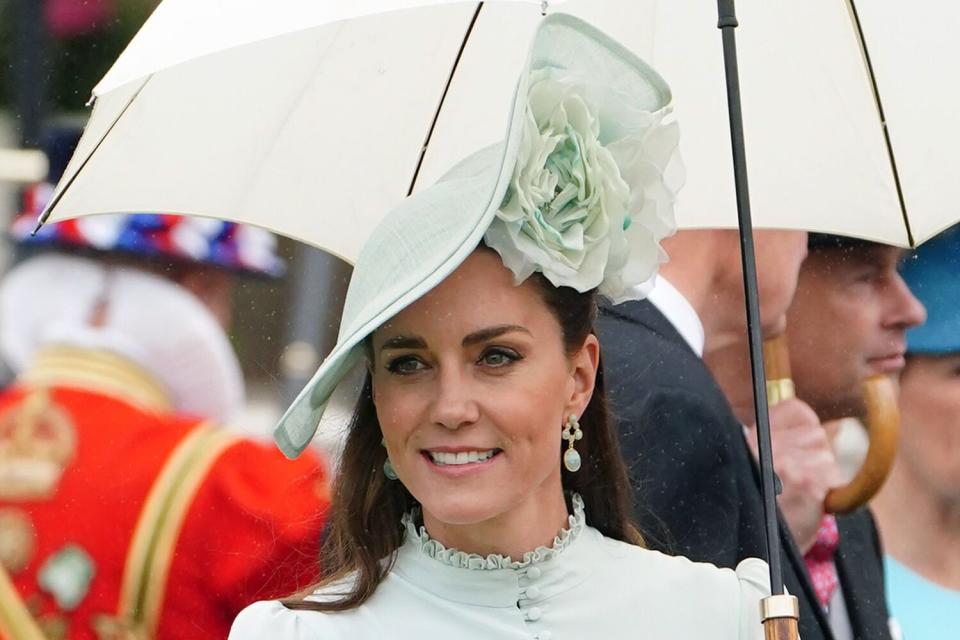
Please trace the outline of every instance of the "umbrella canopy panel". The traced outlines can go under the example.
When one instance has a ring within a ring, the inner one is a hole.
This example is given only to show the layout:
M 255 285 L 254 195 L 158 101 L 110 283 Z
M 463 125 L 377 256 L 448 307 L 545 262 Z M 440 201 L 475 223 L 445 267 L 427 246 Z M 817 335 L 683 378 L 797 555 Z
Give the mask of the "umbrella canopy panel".
M 268 3 L 258 0 L 163 0 L 104 77 L 93 90 L 94 95 L 103 95 L 125 84 L 179 64 L 236 47 L 318 26 L 395 11 L 442 4 L 479 5 L 461 0 L 278 0 Z M 539 0 L 497 0 L 501 2 L 539 2 Z
M 754 223 L 756 227 L 817 230 L 907 246 L 908 238 L 872 89 L 847 5 L 831 0 L 808 0 L 798 3 L 773 3 L 762 0 L 741 0 L 737 3 L 741 26 L 738 32 L 741 86 Z M 649 61 L 668 81 L 673 91 L 687 179 L 678 201 L 678 225 L 683 228 L 736 228 L 737 220 L 721 46 L 716 27 L 716 5 L 698 0 L 648 0 L 644 2 L 583 2 L 572 0 L 561 8 L 593 22 Z M 537 18 L 500 4 L 484 7 L 454 78 L 417 183 L 428 186 L 456 160 L 475 148 L 496 141 L 502 129 L 485 114 L 501 109 L 512 87 L 508 78 L 484 70 L 496 66 L 515 68 L 522 62 L 525 41 Z
M 898 171 L 906 209 L 910 217 L 914 243 L 919 244 L 955 223 L 960 217 L 960 180 L 958 176 L 960 141 L 960 85 L 954 76 L 960 63 L 960 4 L 935 0 L 915 0 L 907 4 L 874 0 L 858 2 L 854 3 L 872 65 Z
M 52 220 L 83 214 L 139 211 L 196 214 L 256 224 L 313 244 L 351 261 L 380 217 L 406 194 L 421 148 L 476 7 L 463 3 L 420 11 L 400 11 L 303 30 L 233 48 L 160 70 L 99 96 L 90 123 L 58 190 L 62 192 L 70 176 L 80 174 L 64 191 Z

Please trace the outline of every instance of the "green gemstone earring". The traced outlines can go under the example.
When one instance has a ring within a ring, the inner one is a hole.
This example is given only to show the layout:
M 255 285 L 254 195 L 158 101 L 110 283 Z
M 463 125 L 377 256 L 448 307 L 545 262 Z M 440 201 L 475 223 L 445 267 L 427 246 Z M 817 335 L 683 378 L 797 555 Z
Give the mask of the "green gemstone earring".
M 574 446 L 575 441 L 582 439 L 583 435 L 576 415 L 570 414 L 567 420 L 562 437 L 568 441 L 568 447 L 563 456 L 563 462 L 566 469 L 571 472 L 577 472 L 581 467 L 581 456 L 576 450 Z
M 383 472 L 386 478 L 390 480 L 397 480 L 398 476 L 388 454 L 383 464 Z M 381 443 L 385 450 L 385 442 L 382 438 Z
M 383 463 L 383 472 L 386 477 L 390 480 L 397 480 L 398 476 L 395 469 L 392 464 L 392 463 L 388 456 Z

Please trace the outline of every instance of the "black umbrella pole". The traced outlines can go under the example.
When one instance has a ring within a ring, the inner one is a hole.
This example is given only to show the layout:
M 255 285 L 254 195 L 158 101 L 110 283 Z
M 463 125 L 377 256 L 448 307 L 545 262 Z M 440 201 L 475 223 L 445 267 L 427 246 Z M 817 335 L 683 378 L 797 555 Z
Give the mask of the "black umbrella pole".
M 718 27 L 722 30 L 723 49 L 729 118 L 742 259 L 752 377 L 754 390 L 754 405 L 757 425 L 764 511 L 771 589 L 775 596 L 783 593 L 779 530 L 776 506 L 776 496 L 764 368 L 752 223 L 749 199 L 735 35 L 737 24 L 733 0 L 718 0 L 719 16 Z

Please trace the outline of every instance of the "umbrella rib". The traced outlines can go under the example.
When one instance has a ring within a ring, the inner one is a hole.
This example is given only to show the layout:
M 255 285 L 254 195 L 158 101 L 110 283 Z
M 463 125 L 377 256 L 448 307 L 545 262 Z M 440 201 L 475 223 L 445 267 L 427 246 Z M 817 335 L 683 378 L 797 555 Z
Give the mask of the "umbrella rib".
M 912 248 L 916 246 L 907 211 L 901 182 L 892 143 L 882 102 L 880 95 L 876 77 L 854 0 L 847 0 L 848 8 L 861 52 L 872 91 L 879 118 L 900 208 L 901 214 L 909 243 Z
M 465 49 L 485 2 L 479 2 L 473 15 L 453 64 L 442 94 L 418 157 L 417 164 L 411 179 L 407 192 L 407 196 L 411 195 L 416 184 L 429 145 L 447 95 Z
M 104 133 L 90 152 L 77 169 L 55 196 L 47 205 L 38 220 L 36 227 L 32 233 L 34 236 L 38 232 L 47 221 L 53 210 L 94 155 L 146 86 L 152 78 L 154 74 L 150 74 L 133 94 L 120 112 Z

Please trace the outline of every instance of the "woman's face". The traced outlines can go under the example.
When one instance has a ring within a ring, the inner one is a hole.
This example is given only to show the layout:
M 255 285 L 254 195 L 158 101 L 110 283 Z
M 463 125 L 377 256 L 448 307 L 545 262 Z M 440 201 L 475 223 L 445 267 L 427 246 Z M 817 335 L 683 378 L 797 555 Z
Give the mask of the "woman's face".
M 597 340 L 591 335 L 573 357 L 566 354 L 560 326 L 531 280 L 514 287 L 511 274 L 492 251 L 478 250 L 441 284 L 374 333 L 372 373 L 375 406 L 388 453 L 402 483 L 421 504 L 426 518 L 454 526 L 490 521 L 526 505 L 547 504 L 561 495 L 560 465 L 563 424 L 570 413 L 581 416 L 592 394 L 599 356 Z
M 907 366 L 900 379 L 900 403 L 902 423 L 898 464 L 906 466 L 928 491 L 936 495 L 938 500 L 956 504 L 960 499 L 960 353 L 943 356 L 909 356 Z

